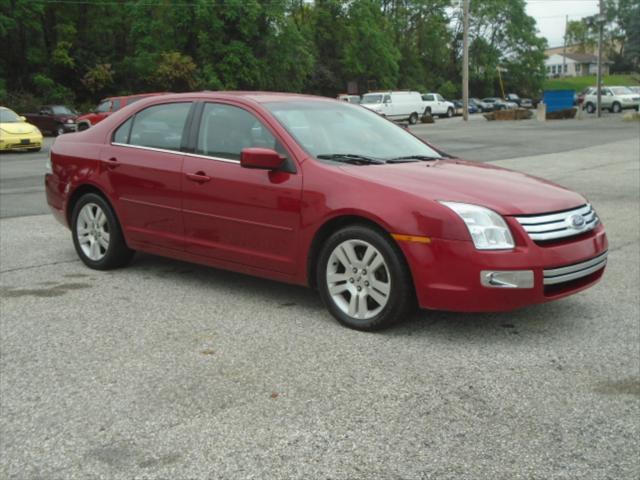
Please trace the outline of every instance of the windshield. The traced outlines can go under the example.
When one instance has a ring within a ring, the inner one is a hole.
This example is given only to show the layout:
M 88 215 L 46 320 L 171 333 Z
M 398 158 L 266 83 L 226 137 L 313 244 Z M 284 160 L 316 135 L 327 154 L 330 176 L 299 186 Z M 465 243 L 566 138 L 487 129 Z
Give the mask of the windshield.
M 613 93 L 615 95 L 624 95 L 633 94 L 633 93 L 629 88 L 625 87 L 611 87 L 610 89 Z
M 308 153 L 315 157 L 339 154 L 347 154 L 386 160 L 402 157 L 424 157 L 441 158 L 440 154 L 402 128 L 366 109 L 343 102 L 306 101 L 266 103 L 265 106 Z
M 382 101 L 383 96 L 380 94 L 370 94 L 368 95 L 363 95 L 361 103 L 364 104 L 368 104 L 381 103 Z
M 23 122 L 20 118 L 16 113 L 11 110 L 5 108 L 1 108 L 3 109 L 0 109 L 0 123 L 14 123 Z
M 54 115 L 73 115 L 76 113 L 73 111 L 65 106 L 51 106 Z
M 111 101 L 107 100 L 98 105 L 98 106 L 95 111 L 97 113 L 104 113 L 110 111 L 111 107 Z

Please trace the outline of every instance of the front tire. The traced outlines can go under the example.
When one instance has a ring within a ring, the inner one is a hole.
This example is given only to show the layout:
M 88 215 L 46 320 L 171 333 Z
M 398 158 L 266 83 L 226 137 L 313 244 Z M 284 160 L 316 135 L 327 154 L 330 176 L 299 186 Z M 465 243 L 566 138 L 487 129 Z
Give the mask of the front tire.
M 74 206 L 71 221 L 72 235 L 74 246 L 79 257 L 89 268 L 100 270 L 107 270 L 125 266 L 133 257 L 134 251 L 128 248 L 124 240 L 120 225 L 112 208 L 102 197 L 96 194 L 90 193 L 81 197 Z
M 418 121 L 418 114 L 415 112 L 410 115 L 408 120 L 411 125 L 415 125 Z
M 415 294 L 411 276 L 403 256 L 396 244 L 385 235 L 367 226 L 354 225 L 338 231 L 327 240 L 320 253 L 316 271 L 316 279 L 321 298 L 332 315 L 343 325 L 356 330 L 371 331 L 382 329 L 390 326 L 405 318 L 415 306 Z
M 447 110 L 447 114 L 445 115 L 449 118 L 452 118 L 454 114 L 454 110 L 452 108 L 448 108 Z
M 585 107 L 587 113 L 592 114 L 595 112 L 596 108 L 594 104 L 592 103 L 587 103 Z
M 64 134 L 65 132 L 64 128 L 62 125 L 58 125 L 60 126 L 57 126 L 55 132 L 54 131 L 55 136 L 59 136 Z
M 612 104 L 611 111 L 613 113 L 620 113 L 622 109 L 621 105 L 619 102 L 615 102 Z

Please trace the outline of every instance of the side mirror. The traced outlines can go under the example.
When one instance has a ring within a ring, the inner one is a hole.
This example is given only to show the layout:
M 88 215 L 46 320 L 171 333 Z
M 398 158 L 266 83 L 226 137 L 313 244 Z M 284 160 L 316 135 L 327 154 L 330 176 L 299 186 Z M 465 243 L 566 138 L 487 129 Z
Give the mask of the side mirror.
M 27 120 L 25 116 L 19 116 L 20 121 L 25 122 L 27 121 L 25 120 Z
M 254 147 L 242 149 L 241 154 L 240 163 L 243 168 L 261 169 L 268 170 L 276 170 L 282 167 L 285 160 L 282 156 L 275 151 L 270 149 Z

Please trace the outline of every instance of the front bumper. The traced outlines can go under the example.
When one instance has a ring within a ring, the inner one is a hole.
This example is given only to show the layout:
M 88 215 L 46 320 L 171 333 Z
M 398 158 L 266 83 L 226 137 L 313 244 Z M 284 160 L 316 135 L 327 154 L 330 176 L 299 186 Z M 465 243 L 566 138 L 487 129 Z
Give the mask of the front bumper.
M 26 134 L 10 134 L 0 133 L 0 150 L 23 150 L 38 149 L 42 148 L 43 138 L 41 134 L 36 134 L 32 133 Z
M 600 225 L 595 229 L 576 238 L 543 245 L 527 240 L 520 243 L 513 251 L 477 251 L 471 241 L 444 240 L 435 238 L 428 245 L 405 242 L 398 242 L 406 257 L 412 273 L 420 307 L 428 309 L 469 312 L 508 311 L 528 305 L 542 303 L 565 297 L 590 287 L 600 279 L 604 271 L 606 260 L 602 262 L 608 247 L 604 226 Z M 533 283 L 531 288 L 493 288 L 482 284 L 482 274 L 488 271 L 533 271 Z
M 65 132 L 65 133 L 72 132 L 76 132 L 78 127 L 76 123 L 63 123 L 62 125 Z

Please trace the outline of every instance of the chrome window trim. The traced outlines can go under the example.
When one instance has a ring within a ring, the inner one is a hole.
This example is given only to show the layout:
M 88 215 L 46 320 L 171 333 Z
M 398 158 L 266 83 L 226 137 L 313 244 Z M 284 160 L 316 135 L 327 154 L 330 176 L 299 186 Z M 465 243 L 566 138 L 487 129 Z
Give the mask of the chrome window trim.
M 551 269 L 547 269 L 543 271 L 544 285 L 552 285 L 578 279 L 589 275 L 599 270 L 605 266 L 607 262 L 608 251 L 605 252 L 593 258 L 583 262 L 563 267 Z
M 116 146 L 126 147 L 144 150 L 153 151 L 164 153 L 170 153 L 178 155 L 182 155 L 187 156 L 228 163 L 240 164 L 240 160 L 235 160 L 209 156 L 201 154 L 196 154 L 184 152 L 177 150 L 172 150 L 136 145 L 126 144 L 115 142 L 111 142 L 111 145 Z

